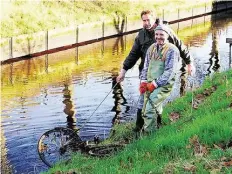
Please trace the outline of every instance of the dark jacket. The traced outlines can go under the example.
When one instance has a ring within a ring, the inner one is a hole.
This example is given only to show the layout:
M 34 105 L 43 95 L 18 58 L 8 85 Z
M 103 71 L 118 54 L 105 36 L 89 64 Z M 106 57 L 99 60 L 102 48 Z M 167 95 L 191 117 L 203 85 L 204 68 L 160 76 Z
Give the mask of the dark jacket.
M 141 29 L 143 30 L 140 30 L 136 38 L 132 48 L 129 54 L 126 58 L 123 64 L 123 69 L 127 70 L 132 68 L 135 65 L 139 58 L 141 58 L 141 62 L 139 66 L 139 70 L 140 72 L 142 71 L 145 59 L 146 52 L 147 50 L 150 46 L 152 44 L 155 42 L 154 33 L 155 32 L 150 32 L 145 29 Z M 178 48 L 180 52 L 180 56 L 183 60 L 185 64 L 190 64 L 192 59 L 187 48 L 182 42 L 176 35 L 173 30 L 170 29 L 168 41 L 173 44 Z

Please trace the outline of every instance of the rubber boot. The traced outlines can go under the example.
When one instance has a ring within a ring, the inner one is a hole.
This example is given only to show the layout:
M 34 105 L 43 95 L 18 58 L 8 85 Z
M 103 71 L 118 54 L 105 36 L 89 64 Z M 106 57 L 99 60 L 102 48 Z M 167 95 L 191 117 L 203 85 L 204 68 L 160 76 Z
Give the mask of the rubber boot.
M 142 109 L 138 109 L 137 112 L 136 126 L 134 130 L 136 132 L 142 131 L 141 130 L 143 127 L 144 123 L 144 119 L 142 117 Z
M 158 130 L 160 127 L 161 129 L 162 123 L 162 119 L 160 114 L 158 114 L 157 121 Z

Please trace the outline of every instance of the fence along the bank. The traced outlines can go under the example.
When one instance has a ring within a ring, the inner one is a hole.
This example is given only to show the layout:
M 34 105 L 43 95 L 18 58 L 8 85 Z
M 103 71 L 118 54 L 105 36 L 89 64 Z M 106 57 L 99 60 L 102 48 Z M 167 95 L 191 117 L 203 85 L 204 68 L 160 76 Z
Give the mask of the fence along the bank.
M 140 16 L 117 16 L 115 13 L 115 18 L 111 21 L 105 21 L 87 24 L 82 24 L 77 26 L 61 29 L 57 29 L 35 33 L 34 34 L 22 35 L 16 37 L 8 38 L 2 38 L 0 43 L 1 45 L 1 61 L 4 61 L 8 59 L 16 58 L 24 56 L 30 56 L 31 54 L 38 53 L 48 50 L 83 42 L 91 40 L 95 40 L 110 36 L 119 34 L 119 35 L 129 31 L 137 30 L 141 28 L 141 23 Z M 227 11 L 227 9 L 232 8 L 232 3 L 227 1 L 222 3 L 213 5 L 209 4 L 201 7 L 188 9 L 181 9 L 181 10 L 177 8 L 173 11 L 169 12 L 162 10 L 159 16 L 162 19 L 168 21 L 174 21 L 207 13 L 214 11 L 218 11 L 223 10 Z M 179 28 L 179 24 L 178 22 L 176 27 Z

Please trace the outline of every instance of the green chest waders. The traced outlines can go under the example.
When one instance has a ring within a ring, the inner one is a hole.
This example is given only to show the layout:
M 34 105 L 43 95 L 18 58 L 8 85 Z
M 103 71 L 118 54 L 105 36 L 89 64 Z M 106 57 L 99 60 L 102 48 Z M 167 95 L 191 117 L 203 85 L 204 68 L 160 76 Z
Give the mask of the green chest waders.
M 171 90 L 174 83 L 174 78 L 167 83 L 167 85 L 160 87 L 156 88 L 151 94 L 148 90 L 144 96 L 144 103 L 142 113 L 143 111 L 144 125 L 144 131 L 149 133 L 156 130 L 158 128 L 158 124 L 157 121 L 158 117 L 161 117 L 162 111 L 163 110 L 162 105 L 163 101 L 170 95 Z M 163 74 L 165 67 L 166 51 L 167 53 L 168 49 L 167 47 L 163 52 L 163 56 L 159 56 L 160 54 L 158 56 L 155 50 L 151 51 L 153 52 L 149 65 L 147 76 L 147 81 L 150 82 L 159 77 Z

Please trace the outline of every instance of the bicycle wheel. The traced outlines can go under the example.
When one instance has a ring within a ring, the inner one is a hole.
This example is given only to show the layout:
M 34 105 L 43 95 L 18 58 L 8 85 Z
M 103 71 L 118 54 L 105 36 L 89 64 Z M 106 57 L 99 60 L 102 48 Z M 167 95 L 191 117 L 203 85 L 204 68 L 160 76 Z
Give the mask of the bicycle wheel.
M 97 146 L 89 147 L 88 152 L 89 155 L 97 157 L 107 157 L 112 155 L 119 151 L 125 147 L 125 145 L 114 144 L 110 144 L 108 145 L 101 145 Z
M 60 127 L 57 127 L 44 133 L 40 138 L 38 142 L 37 150 L 41 160 L 48 166 L 50 167 L 54 165 L 56 163 L 61 160 L 68 160 L 70 157 L 72 152 L 78 150 L 78 144 L 82 142 L 79 136 L 72 129 Z

